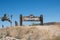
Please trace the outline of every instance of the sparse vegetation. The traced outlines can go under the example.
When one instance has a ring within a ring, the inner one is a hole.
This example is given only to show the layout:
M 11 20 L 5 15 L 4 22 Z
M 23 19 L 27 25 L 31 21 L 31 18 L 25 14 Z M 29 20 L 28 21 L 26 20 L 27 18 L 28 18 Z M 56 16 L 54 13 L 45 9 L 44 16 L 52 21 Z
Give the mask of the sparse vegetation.
M 36 25 L 34 24 L 36 23 L 32 23 L 32 26 Z

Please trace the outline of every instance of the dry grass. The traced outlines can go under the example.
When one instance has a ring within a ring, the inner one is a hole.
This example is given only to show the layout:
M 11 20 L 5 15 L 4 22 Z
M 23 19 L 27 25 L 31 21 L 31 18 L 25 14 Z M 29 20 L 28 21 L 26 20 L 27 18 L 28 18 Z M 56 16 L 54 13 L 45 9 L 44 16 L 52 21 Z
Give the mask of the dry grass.
M 56 25 L 52 25 L 48 26 L 47 25 L 43 26 L 33 26 L 25 27 L 27 26 L 19 27 L 12 27 L 8 28 L 0 29 L 0 33 L 4 33 L 5 36 L 7 33 L 8 30 L 9 32 L 9 36 L 11 36 L 17 38 L 21 40 L 60 40 L 60 35 L 59 37 L 60 33 L 60 26 Z

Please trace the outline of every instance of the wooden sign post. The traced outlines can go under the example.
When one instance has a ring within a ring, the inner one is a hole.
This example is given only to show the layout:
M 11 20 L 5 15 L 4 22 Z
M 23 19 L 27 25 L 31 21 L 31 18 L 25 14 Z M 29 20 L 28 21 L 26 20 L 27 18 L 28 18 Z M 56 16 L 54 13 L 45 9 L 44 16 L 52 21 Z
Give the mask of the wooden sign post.
M 40 15 L 40 20 L 42 26 L 43 24 L 43 15 Z
M 22 14 L 20 14 L 20 26 L 22 26 Z
M 20 26 L 22 26 L 22 22 L 25 21 L 40 21 L 40 25 L 43 25 L 43 15 L 40 15 L 40 17 L 32 16 L 34 15 L 26 16 L 22 16 L 22 14 L 20 14 Z

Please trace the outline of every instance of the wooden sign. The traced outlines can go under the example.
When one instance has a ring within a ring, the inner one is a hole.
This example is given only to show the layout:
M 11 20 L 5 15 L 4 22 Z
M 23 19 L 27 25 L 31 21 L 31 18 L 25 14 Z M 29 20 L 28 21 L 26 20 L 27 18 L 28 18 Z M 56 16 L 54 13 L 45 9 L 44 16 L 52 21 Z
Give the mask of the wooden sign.
M 22 13 L 20 16 L 20 26 L 22 26 L 22 22 L 25 21 L 40 21 L 41 22 L 40 25 L 43 25 L 43 15 L 40 15 L 40 17 L 34 16 L 33 15 L 27 16 L 22 16 Z
M 22 17 L 22 20 L 25 21 L 39 21 L 40 20 L 39 17 Z

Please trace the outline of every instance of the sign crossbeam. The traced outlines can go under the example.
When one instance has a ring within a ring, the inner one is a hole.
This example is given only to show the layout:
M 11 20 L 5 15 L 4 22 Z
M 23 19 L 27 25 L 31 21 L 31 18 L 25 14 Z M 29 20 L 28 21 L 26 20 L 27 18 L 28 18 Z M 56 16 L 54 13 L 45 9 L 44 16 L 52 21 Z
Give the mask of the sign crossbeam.
M 41 20 L 37 17 L 22 17 L 22 20 L 25 21 L 38 21 Z

